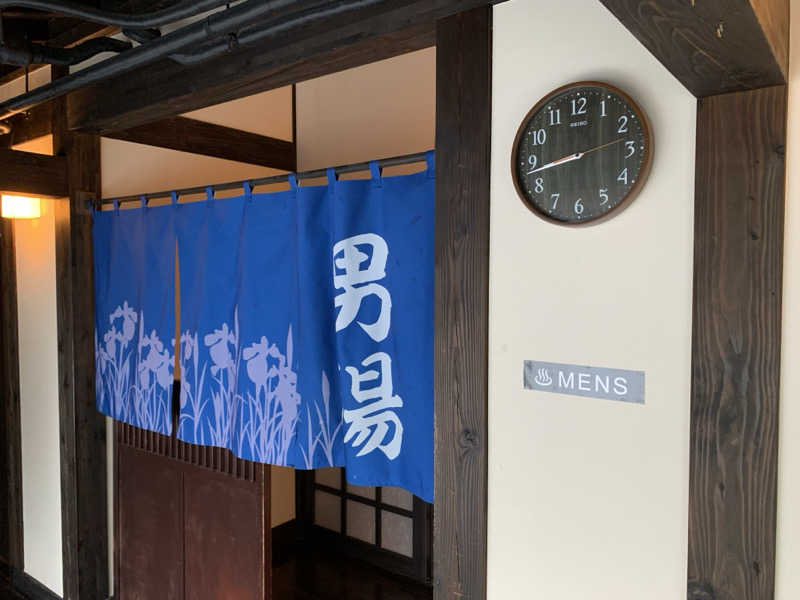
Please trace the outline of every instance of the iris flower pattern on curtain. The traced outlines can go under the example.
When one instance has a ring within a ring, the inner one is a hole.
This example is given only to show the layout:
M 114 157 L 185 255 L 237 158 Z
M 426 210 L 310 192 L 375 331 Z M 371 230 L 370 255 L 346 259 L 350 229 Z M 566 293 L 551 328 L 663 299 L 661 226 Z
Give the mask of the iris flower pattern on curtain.
M 160 207 L 102 212 L 95 215 L 97 338 L 97 405 L 101 412 L 134 425 L 167 434 L 171 433 L 170 395 L 174 361 L 180 365 L 180 406 L 176 435 L 186 442 L 227 448 L 243 459 L 304 469 L 346 465 L 349 481 L 361 485 L 398 485 L 429 501 L 433 494 L 433 171 L 430 153 L 428 170 L 408 176 L 382 177 L 374 163 L 369 180 L 338 181 L 330 170 L 328 186 L 298 187 L 293 176 L 289 191 L 254 195 L 245 183 L 242 196 L 216 200 L 209 188 L 206 200 Z M 180 274 L 180 337 L 174 341 L 174 264 L 176 239 Z M 122 263 L 138 266 L 125 272 Z

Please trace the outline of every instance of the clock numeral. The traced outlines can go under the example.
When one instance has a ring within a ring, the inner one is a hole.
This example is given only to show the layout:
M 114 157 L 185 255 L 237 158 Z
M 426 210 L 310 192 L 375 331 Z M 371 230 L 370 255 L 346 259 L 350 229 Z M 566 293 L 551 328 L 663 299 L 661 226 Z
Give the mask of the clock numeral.
M 608 202 L 609 198 L 607 192 L 608 190 L 605 188 L 600 188 L 599 191 L 599 195 L 601 199 L 600 205 L 602 205 Z
M 579 97 L 581 98 L 571 100 L 572 110 L 572 116 L 586 114 L 587 110 L 586 111 L 587 99 L 584 97 Z
M 543 190 L 543 178 L 538 178 L 535 180 L 535 184 L 534 191 L 537 193 L 541 193 Z
M 601 102 L 601 117 L 605 117 L 607 116 L 606 107 L 606 102 L 607 101 L 603 100 Z
M 560 197 L 560 193 L 555 193 L 551 194 L 551 199 L 555 200 L 553 201 L 552 210 L 555 210 L 557 207 L 558 201 Z
M 574 207 L 574 211 L 576 215 L 581 215 L 584 211 L 584 207 L 582 203 L 582 199 L 580 197 L 575 203 Z
M 618 133 L 627 133 L 628 131 L 628 117 L 624 115 L 621 115 L 618 120 L 619 124 Z
M 617 178 L 617 182 L 618 180 L 626 185 L 628 184 L 628 170 L 626 166 L 620 173 Z
M 546 141 L 547 137 L 546 130 L 542 129 L 530 132 L 533 139 L 533 145 L 543 145 Z
M 625 144 L 627 151 L 625 158 L 629 158 L 634 155 L 636 151 L 635 148 L 635 141 L 626 141 Z
M 560 109 L 551 110 L 549 111 L 550 121 L 550 126 L 561 124 Z
M 529 165 L 531 169 L 535 169 L 537 165 L 537 157 L 533 154 L 529 156 L 528 161 Z

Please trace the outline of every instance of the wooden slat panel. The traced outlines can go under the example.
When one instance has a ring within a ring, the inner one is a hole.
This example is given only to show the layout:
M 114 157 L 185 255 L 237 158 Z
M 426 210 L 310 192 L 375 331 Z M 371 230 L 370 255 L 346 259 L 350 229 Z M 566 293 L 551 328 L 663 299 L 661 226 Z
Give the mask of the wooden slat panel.
M 0 218 L 0 306 L 0 383 L 0 406 L 2 425 L 0 433 L 3 437 L 0 441 L 3 445 L 1 470 L 4 481 L 0 488 L 6 497 L 0 502 L 0 519 L 8 519 L 0 524 L 3 529 L 3 546 L 0 551 L 10 566 L 19 570 L 23 569 L 22 469 L 21 460 L 21 422 L 19 376 L 16 262 L 13 229 L 13 221 Z
M 752 89 L 784 83 L 788 72 L 788 0 L 719 0 L 709 1 L 667 0 L 600 0 L 670 72 L 696 96 L 701 97 L 732 91 Z M 768 28 L 766 33 L 754 10 L 754 6 Z
M 436 600 L 483 599 L 486 593 L 488 329 L 488 315 L 491 76 L 491 8 L 485 7 L 442 20 L 437 27 L 437 71 L 435 285 L 435 387 L 436 421 L 434 539 L 434 587 Z
M 183 117 L 174 117 L 128 129 L 108 132 L 104 135 L 110 138 L 198 154 L 290 171 L 296 171 L 296 153 L 294 143 L 287 141 Z
M 786 87 L 778 87 L 706 98 L 698 103 L 695 220 L 695 257 L 692 366 L 691 453 L 689 511 L 689 600 L 772 600 L 775 570 L 776 508 L 784 195 L 784 150 L 786 138 Z
M 68 195 L 67 162 L 63 157 L 43 155 L 0 148 L 0 191 L 45 196 L 62 197 Z

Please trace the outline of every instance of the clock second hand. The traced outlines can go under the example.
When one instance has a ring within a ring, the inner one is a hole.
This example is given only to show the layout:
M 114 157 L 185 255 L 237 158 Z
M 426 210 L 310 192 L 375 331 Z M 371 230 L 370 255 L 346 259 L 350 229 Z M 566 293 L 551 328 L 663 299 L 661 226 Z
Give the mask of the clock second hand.
M 600 145 L 582 152 L 575 153 L 551 162 L 532 170 L 527 173 L 528 175 L 568 162 L 580 159 L 587 154 L 609 146 L 614 145 L 624 140 L 624 138 L 619 138 L 619 139 Z

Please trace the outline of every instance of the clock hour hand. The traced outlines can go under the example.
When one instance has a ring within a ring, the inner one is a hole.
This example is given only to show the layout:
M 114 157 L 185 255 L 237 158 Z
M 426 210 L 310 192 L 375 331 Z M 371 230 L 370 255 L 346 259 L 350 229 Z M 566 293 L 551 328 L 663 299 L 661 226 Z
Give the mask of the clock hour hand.
M 527 176 L 537 172 L 542 171 L 561 164 L 580 159 L 586 154 L 614 145 L 623 141 L 626 138 L 618 138 L 618 139 L 592 148 L 581 152 L 575 153 L 543 165 L 528 172 Z
M 579 152 L 581 153 L 575 153 L 559 159 L 548 163 L 532 170 L 527 173 L 528 175 L 551 168 L 558 165 L 568 162 L 580 159 L 585 153 Z

